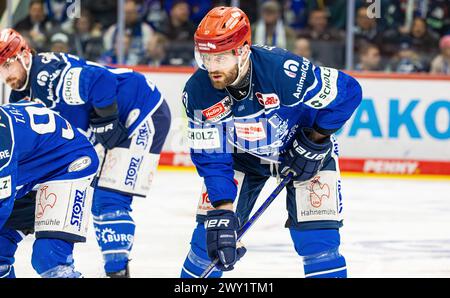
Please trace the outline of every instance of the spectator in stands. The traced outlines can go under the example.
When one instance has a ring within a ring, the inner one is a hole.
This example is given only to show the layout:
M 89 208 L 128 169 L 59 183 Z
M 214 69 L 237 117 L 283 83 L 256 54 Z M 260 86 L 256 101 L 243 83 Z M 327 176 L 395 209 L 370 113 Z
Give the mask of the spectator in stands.
M 440 43 L 440 47 L 441 53 L 433 59 L 432 63 L 431 64 L 431 71 L 429 71 L 433 74 L 443 74 L 450 75 L 450 35 L 446 35 L 441 38 Z
M 62 23 L 66 21 L 68 16 L 67 15 L 67 9 L 72 5 L 70 4 L 75 4 L 75 0 L 74 3 L 72 3 L 66 0 L 46 0 L 44 1 L 48 16 L 51 20 L 56 22 L 58 23 Z
M 377 28 L 376 18 L 370 18 L 367 5 L 362 7 L 358 8 L 356 14 L 356 21 L 354 35 L 355 33 L 355 43 L 357 50 L 362 46 L 368 43 L 375 43 L 378 33 Z
M 188 6 L 189 12 L 190 10 L 189 17 L 190 21 L 195 24 L 198 25 L 202 19 L 206 14 L 212 7 L 212 1 L 210 0 L 187 0 L 185 1 Z M 169 14 L 173 7 L 178 1 L 176 0 L 165 0 L 164 2 L 164 6 L 166 10 Z
M 381 63 L 381 58 L 380 51 L 376 45 L 372 44 L 367 44 L 360 49 L 358 55 L 358 60 L 359 60 L 356 66 L 355 65 L 355 70 L 364 71 L 378 71 L 382 70 Z
M 27 32 L 31 39 L 37 51 L 41 51 L 46 50 L 46 47 L 51 30 L 56 26 L 48 17 L 45 13 L 44 9 L 44 5 L 42 0 L 31 0 L 29 6 L 29 13 L 27 17 L 16 24 L 15 29 L 21 32 Z
M 50 51 L 53 52 L 69 53 L 71 52 L 69 44 L 69 36 L 62 32 L 58 32 L 58 33 L 53 34 L 50 39 Z
M 336 41 L 343 42 L 345 38 L 345 35 L 343 31 L 332 28 L 328 26 L 328 20 L 327 11 L 318 9 L 320 10 L 314 10 L 310 12 L 308 20 L 308 27 L 303 30 L 299 31 L 299 36 L 318 41 Z
M 72 42 L 72 47 L 75 55 L 82 57 L 88 60 L 95 61 L 100 57 L 103 52 L 103 38 L 101 28 L 99 24 L 94 24 L 93 18 L 89 11 L 83 9 L 80 14 L 80 18 L 74 19 L 70 38 Z
M 168 16 L 168 14 L 164 8 L 161 0 L 142 0 L 141 8 L 140 10 L 144 20 L 150 24 L 153 28 L 161 28 L 162 24 L 167 20 Z
M 432 0 L 428 2 L 427 11 L 426 22 L 430 28 L 442 35 L 446 34 L 450 34 L 450 5 L 448 0 Z
M 314 58 L 322 63 L 331 67 L 342 68 L 344 63 L 345 51 L 345 35 L 343 31 L 329 27 L 328 24 L 328 17 L 325 10 L 312 10 L 309 16 L 308 23 L 308 27 L 299 32 L 298 36 L 306 38 L 310 40 L 312 50 Z
M 432 58 L 438 53 L 439 37 L 436 33 L 428 29 L 427 25 L 424 19 L 419 17 L 415 17 L 413 21 L 410 33 L 401 37 L 401 40 L 410 43 L 412 47 L 417 53 L 423 57 L 425 61 L 430 62 Z
M 105 52 L 99 59 L 98 63 L 99 62 L 103 64 L 118 64 L 119 62 L 119 43 L 120 43 L 118 39 L 116 39 L 114 48 Z M 124 51 L 124 59 L 123 64 L 126 65 L 136 65 L 138 61 L 135 61 L 135 57 L 130 55 L 130 49 L 132 37 L 130 35 L 126 34 L 122 43 L 122 44 Z
M 287 25 L 297 31 L 306 27 L 307 23 L 308 15 L 308 4 L 306 0 L 298 0 L 296 1 L 287 1 L 284 12 L 284 19 Z
M 345 30 L 346 24 L 346 16 L 347 0 L 305 0 L 308 4 L 307 11 L 322 10 L 326 11 L 328 18 L 328 25 L 333 28 L 341 30 Z M 291 2 L 297 2 L 296 0 Z
M 171 65 L 191 65 L 194 58 L 194 47 L 193 38 L 196 28 L 196 26 L 189 20 L 190 12 L 188 2 L 184 0 L 173 1 L 173 5 L 170 10 L 168 19 L 160 29 L 160 32 L 168 38 L 170 42 L 167 52 L 167 59 Z
M 404 73 L 408 73 L 423 72 L 427 71 L 425 63 L 422 60 L 419 54 L 413 49 L 409 43 L 403 42 L 400 47 L 399 52 L 392 58 L 390 63 L 388 66 L 387 70 L 395 72 Z
M 145 51 L 145 47 L 154 33 L 153 29 L 147 24 L 143 22 L 139 19 L 138 8 L 137 4 L 135 0 L 127 0 L 124 7 L 125 13 L 125 32 L 130 38 L 129 50 L 127 54 L 127 61 L 133 65 L 135 65 L 144 58 Z M 118 30 L 117 25 L 112 25 L 107 31 L 104 36 L 104 47 L 107 51 L 111 51 L 113 47 L 117 42 L 117 36 Z
M 252 35 L 253 43 L 271 46 L 275 46 L 292 51 L 294 47 L 295 37 L 295 33 L 292 29 L 285 25 L 281 17 L 282 17 L 281 7 L 279 3 L 272 0 L 270 0 L 263 3 L 261 7 L 261 17 L 259 21 L 251 27 L 254 29 Z
M 154 66 L 169 65 L 170 63 L 167 58 L 167 53 L 168 49 L 169 41 L 164 35 L 159 33 L 155 33 L 150 40 L 147 46 L 147 50 L 145 58 L 139 63 L 143 65 Z
M 296 39 L 293 51 L 293 53 L 299 56 L 306 58 L 311 61 L 314 65 L 319 66 L 323 65 L 321 62 L 313 58 L 312 55 L 311 46 L 309 40 L 305 38 L 301 37 Z
M 117 18 L 117 0 L 81 0 L 82 7 L 90 11 L 94 17 L 95 22 L 101 24 L 102 28 L 108 28 L 116 22 Z
M 196 28 L 196 27 L 190 20 L 190 10 L 188 2 L 184 0 L 175 0 L 177 1 L 172 1 L 173 5 L 169 12 L 169 16 L 168 20 L 164 23 L 160 29 L 161 33 L 168 37 L 169 41 L 192 41 Z

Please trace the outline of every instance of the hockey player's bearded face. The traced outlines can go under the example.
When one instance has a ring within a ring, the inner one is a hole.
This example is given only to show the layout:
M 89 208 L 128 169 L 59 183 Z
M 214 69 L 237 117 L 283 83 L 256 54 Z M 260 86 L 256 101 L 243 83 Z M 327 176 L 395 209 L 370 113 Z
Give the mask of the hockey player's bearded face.
M 27 80 L 27 72 L 26 70 L 20 61 L 17 56 L 12 58 L 0 65 L 0 79 L 4 82 L 11 88 L 14 90 L 17 90 L 23 87 Z
M 209 77 L 214 88 L 219 89 L 223 89 L 228 86 L 235 81 L 238 75 L 238 60 L 236 56 L 230 51 L 222 53 L 214 54 L 202 54 L 201 57 L 204 65 L 208 72 Z

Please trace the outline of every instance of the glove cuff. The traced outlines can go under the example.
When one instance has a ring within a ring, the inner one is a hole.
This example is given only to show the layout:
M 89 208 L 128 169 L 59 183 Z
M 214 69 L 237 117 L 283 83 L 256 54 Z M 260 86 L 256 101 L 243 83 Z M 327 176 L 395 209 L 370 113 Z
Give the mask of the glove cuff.
M 226 215 L 235 216 L 235 212 L 230 210 L 220 209 L 217 209 L 213 210 L 207 211 L 207 217 L 217 216 L 221 216 Z
M 112 122 L 112 121 L 120 119 L 118 114 L 114 114 L 109 116 L 103 117 L 94 117 L 90 119 L 90 122 L 93 124 L 100 124 L 108 122 Z
M 328 148 L 331 142 L 331 140 L 329 136 L 322 141 L 322 143 L 316 143 L 309 139 L 308 135 L 313 130 L 309 128 L 301 128 L 299 132 L 299 137 L 297 138 L 299 142 L 304 144 L 308 146 L 310 148 L 319 151 L 323 150 Z

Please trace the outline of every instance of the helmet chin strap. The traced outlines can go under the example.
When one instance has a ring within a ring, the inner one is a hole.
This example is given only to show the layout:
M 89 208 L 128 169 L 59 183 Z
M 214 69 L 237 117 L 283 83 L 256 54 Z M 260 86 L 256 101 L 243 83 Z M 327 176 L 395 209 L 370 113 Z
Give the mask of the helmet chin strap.
M 26 71 L 26 80 L 24 84 L 21 88 L 15 90 L 18 91 L 25 91 L 28 85 L 30 74 L 31 67 L 32 65 L 32 60 L 33 56 L 30 52 L 26 52 L 29 54 L 29 65 L 27 66 L 22 55 L 23 55 L 23 53 L 19 54 L 18 57 L 19 61 Z
M 247 65 L 250 61 L 250 56 L 251 52 L 252 51 L 248 50 L 248 54 L 246 59 L 244 60 L 246 61 L 242 61 L 242 53 L 238 58 L 238 74 L 236 78 L 229 86 L 233 87 L 234 86 L 238 84 L 246 74 L 246 72 L 243 72 L 243 70 Z

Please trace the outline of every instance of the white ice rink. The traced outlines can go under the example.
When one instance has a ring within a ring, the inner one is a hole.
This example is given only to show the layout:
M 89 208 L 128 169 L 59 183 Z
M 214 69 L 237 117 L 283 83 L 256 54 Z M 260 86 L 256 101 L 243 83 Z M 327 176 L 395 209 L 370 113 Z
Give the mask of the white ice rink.
M 341 230 L 341 253 L 346 257 L 349 277 L 450 277 L 450 180 L 413 180 L 374 178 L 369 177 L 357 178 L 344 176 L 343 183 L 344 209 L 345 215 L 344 226 Z M 136 199 L 133 204 L 133 216 L 137 225 L 134 248 L 131 255 L 130 269 L 133 277 L 178 277 L 182 263 L 189 248 L 189 242 L 195 223 L 195 211 L 201 187 L 201 180 L 195 172 L 169 171 L 160 171 L 156 177 L 149 196 L 145 199 Z M 248 251 L 245 257 L 239 263 L 234 271 L 227 273 L 223 277 L 303 277 L 303 271 L 300 259 L 293 249 L 288 230 L 283 227 L 287 214 L 285 210 L 285 193 L 284 190 L 243 239 Z M 91 226 L 87 243 L 75 245 L 75 267 L 86 277 L 102 277 L 102 257 L 96 242 L 93 227 Z M 36 277 L 30 263 L 31 249 L 34 238 L 30 236 L 21 243 L 16 255 L 16 276 L 21 277 Z M 272 178 L 261 193 L 258 203 L 262 202 L 274 188 L 276 181 Z

